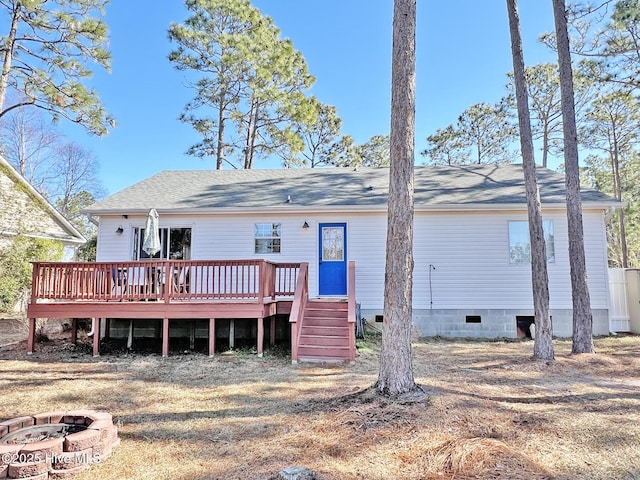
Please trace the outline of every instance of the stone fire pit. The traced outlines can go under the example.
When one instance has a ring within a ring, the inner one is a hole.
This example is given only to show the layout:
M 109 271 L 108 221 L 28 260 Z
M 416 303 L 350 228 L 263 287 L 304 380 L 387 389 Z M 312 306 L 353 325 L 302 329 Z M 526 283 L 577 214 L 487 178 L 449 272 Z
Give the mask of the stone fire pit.
M 79 410 L 67 412 L 51 412 L 11 419 L 0 423 L 0 479 L 26 479 L 39 480 L 68 478 L 87 469 L 92 465 L 104 461 L 111 455 L 112 449 L 120 443 L 111 414 L 90 410 Z

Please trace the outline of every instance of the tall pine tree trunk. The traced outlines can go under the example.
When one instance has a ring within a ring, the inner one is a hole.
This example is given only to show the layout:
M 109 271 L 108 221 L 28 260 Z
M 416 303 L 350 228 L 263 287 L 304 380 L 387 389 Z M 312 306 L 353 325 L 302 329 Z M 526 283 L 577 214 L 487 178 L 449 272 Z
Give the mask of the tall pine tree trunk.
M 626 232 L 625 219 L 624 208 L 619 209 L 619 228 L 620 234 L 621 256 L 621 262 L 622 268 L 629 268 L 628 250 L 627 241 L 627 236 Z
M 569 246 L 569 255 L 571 275 L 573 314 L 573 340 L 572 353 L 594 353 L 592 333 L 592 316 L 587 278 L 581 205 L 577 134 L 575 114 L 573 75 L 572 70 L 565 4 L 565 0 L 552 0 L 555 20 L 560 81 L 562 114 L 563 122 L 564 155 L 566 182 L 566 194 Z
M 613 133 L 613 139 L 614 145 L 612 162 L 613 166 L 612 170 L 614 179 L 614 191 L 616 199 L 622 202 L 622 189 L 620 171 L 619 148 L 618 149 L 617 131 L 614 124 Z M 626 230 L 624 208 L 621 208 L 619 212 L 620 252 L 621 250 L 621 264 L 622 268 L 629 268 L 628 249 L 626 235 Z
M 546 252 L 541 205 L 538 187 L 528 99 L 518 8 L 516 0 L 507 0 L 507 5 L 509 20 L 517 106 L 519 123 L 520 139 L 524 173 L 529 225 L 532 278 L 532 286 L 535 320 L 534 358 L 544 360 L 551 360 L 555 357 L 552 340 L 552 327 L 549 309 L 549 294 Z
M 420 391 L 414 381 L 412 363 L 411 340 L 412 315 L 413 241 L 414 183 L 415 103 L 415 50 L 416 0 L 394 0 L 392 64 L 392 88 L 390 142 L 390 164 L 384 300 L 384 317 L 379 376 L 376 387 L 381 394 L 395 396 Z
M 226 120 L 224 108 L 224 100 L 226 97 L 226 92 L 222 92 L 218 104 L 218 129 L 217 133 L 216 156 L 216 170 L 221 170 L 222 169 L 224 153 L 224 132 L 226 124 Z
M 10 28 L 6 39 L 2 48 L 4 55 L 2 66 L 2 70 L 0 74 L 0 112 L 4 111 L 4 104 L 6 97 L 9 81 L 9 77 L 12 66 L 18 25 L 22 8 L 21 3 L 16 3 L 12 13 L 12 18 Z
M 542 151 L 543 156 L 542 157 L 542 167 L 547 168 L 548 164 L 549 136 L 547 122 L 545 122 L 544 129 Z
M 246 169 L 251 169 L 253 165 L 253 161 L 255 153 L 255 143 L 257 132 L 257 124 L 259 113 L 259 102 L 256 97 L 252 97 L 251 102 L 251 109 L 247 116 L 248 120 L 245 142 L 243 168 Z

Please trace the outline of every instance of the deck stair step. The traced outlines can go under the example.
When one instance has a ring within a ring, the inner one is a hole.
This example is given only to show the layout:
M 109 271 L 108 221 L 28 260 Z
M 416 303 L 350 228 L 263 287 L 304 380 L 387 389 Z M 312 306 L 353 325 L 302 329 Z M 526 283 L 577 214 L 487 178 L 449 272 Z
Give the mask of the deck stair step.
M 311 328 L 316 327 L 343 327 L 347 326 L 347 318 L 320 317 L 305 317 L 304 325 Z
M 302 335 L 300 341 L 302 345 L 309 346 L 340 346 L 349 347 L 349 340 L 347 336 L 336 336 L 314 335 Z
M 322 300 L 318 301 L 310 300 L 305 308 L 298 346 L 298 357 L 299 361 L 318 362 L 349 361 L 351 357 L 350 346 L 350 335 L 353 335 L 353 325 L 348 322 L 348 306 L 346 301 L 330 301 Z

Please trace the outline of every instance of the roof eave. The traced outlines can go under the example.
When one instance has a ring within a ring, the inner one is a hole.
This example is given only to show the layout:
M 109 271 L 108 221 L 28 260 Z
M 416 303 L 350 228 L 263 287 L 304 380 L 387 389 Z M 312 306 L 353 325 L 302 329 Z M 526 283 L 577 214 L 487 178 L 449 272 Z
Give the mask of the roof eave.
M 39 239 L 59 241 L 66 244 L 70 244 L 83 245 L 88 241 L 85 239 L 81 239 L 75 236 L 70 236 L 66 238 L 49 235 L 45 235 L 29 233 L 20 233 L 6 230 L 2 230 L 0 233 L 1 236 L 16 237 L 22 235 L 25 237 Z
M 196 215 L 219 214 L 227 215 L 232 214 L 250 214 L 254 213 L 267 214 L 307 214 L 320 212 L 325 213 L 350 212 L 361 213 L 375 213 L 387 211 L 387 204 L 382 205 L 318 205 L 308 206 L 296 205 L 257 207 L 221 207 L 157 209 L 158 215 L 169 214 Z M 455 211 L 472 211 L 527 210 L 526 202 L 521 203 L 481 203 L 416 205 L 413 209 L 418 212 Z M 131 215 L 144 215 L 148 214 L 148 209 L 111 209 L 87 210 L 83 212 L 94 216 Z M 583 209 L 597 209 L 622 208 L 624 204 L 601 201 L 594 202 L 582 201 Z M 543 210 L 565 210 L 567 206 L 563 203 L 542 203 Z

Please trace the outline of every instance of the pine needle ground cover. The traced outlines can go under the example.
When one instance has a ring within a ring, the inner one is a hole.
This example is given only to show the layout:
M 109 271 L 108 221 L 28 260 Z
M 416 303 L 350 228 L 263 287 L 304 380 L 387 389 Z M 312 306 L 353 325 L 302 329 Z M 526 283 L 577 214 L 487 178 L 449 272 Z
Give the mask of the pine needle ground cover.
M 429 402 L 401 404 L 377 397 L 369 388 L 378 376 L 379 339 L 371 338 L 362 346 L 355 366 L 291 365 L 287 356 L 266 354 L 262 359 L 247 353 L 222 354 L 211 359 L 203 355 L 178 355 L 164 359 L 155 355 L 124 354 L 96 358 L 61 341 L 39 344 L 37 353 L 28 358 L 21 342 L 0 346 L 0 420 L 52 410 L 91 409 L 113 413 L 122 442 L 107 461 L 73 477 L 79 480 L 116 478 L 141 480 L 270 479 L 286 466 L 301 465 L 314 470 L 320 479 L 640 479 L 640 336 L 596 339 L 597 355 L 571 356 L 569 341 L 556 341 L 556 362 L 531 362 L 532 342 L 424 340 L 414 344 L 415 379 L 430 393 Z

